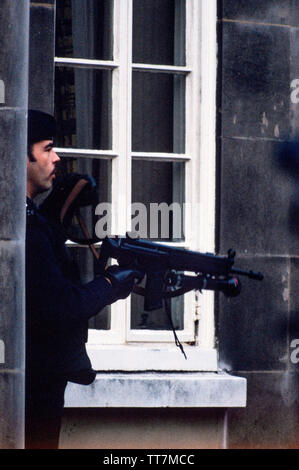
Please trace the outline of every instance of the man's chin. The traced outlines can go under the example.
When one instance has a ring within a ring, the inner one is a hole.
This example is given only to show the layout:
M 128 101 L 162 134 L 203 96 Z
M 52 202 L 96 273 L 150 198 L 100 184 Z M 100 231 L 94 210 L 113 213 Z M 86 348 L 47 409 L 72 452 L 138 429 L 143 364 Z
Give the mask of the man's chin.
M 44 193 L 51 190 L 53 185 L 52 182 L 47 185 L 43 186 L 39 192 L 40 193 Z
M 50 193 L 52 189 L 52 183 L 49 188 L 49 184 L 47 188 L 44 187 L 40 189 L 38 193 L 34 199 L 37 204 L 39 205 L 47 198 Z

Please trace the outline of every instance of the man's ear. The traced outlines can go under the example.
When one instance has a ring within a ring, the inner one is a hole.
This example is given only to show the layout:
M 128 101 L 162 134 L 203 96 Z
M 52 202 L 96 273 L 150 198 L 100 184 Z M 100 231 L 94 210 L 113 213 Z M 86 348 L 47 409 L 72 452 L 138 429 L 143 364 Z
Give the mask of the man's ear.
M 36 160 L 36 159 L 33 153 L 34 149 L 34 144 L 33 144 L 29 142 L 27 144 L 27 167 L 30 162 L 35 162 Z
M 27 153 L 27 165 L 31 162 L 35 162 L 36 160 L 36 159 L 33 154 L 31 150 L 30 149 Z

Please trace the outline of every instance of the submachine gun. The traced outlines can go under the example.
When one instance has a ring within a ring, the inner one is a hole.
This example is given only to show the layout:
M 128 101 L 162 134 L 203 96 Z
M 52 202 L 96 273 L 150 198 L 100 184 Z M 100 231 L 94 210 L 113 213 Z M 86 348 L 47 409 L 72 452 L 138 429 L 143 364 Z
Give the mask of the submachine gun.
M 151 311 L 162 307 L 163 298 L 176 297 L 194 289 L 220 291 L 229 297 L 236 297 L 241 291 L 241 283 L 237 275 L 244 275 L 251 279 L 262 280 L 264 275 L 259 272 L 239 270 L 233 267 L 236 252 L 230 249 L 226 257 L 217 256 L 209 253 L 205 254 L 187 249 L 174 247 L 157 242 L 153 242 L 145 240 L 132 238 L 127 234 L 125 237 L 106 237 L 102 243 L 98 260 L 100 268 L 103 272 L 110 257 L 116 259 L 119 265 L 139 270 L 146 275 L 146 281 L 145 288 L 133 289 L 138 293 L 144 296 L 144 310 Z M 193 274 L 184 274 L 188 272 Z
M 167 299 L 182 295 L 191 290 L 209 290 L 222 292 L 228 297 L 237 297 L 241 291 L 241 283 L 238 276 L 245 276 L 251 279 L 261 281 L 264 277 L 261 272 L 247 271 L 233 268 L 236 252 L 230 248 L 226 256 L 218 256 L 208 253 L 202 253 L 182 248 L 174 247 L 164 244 L 130 237 L 127 233 L 126 236 L 107 237 L 103 239 L 98 258 L 99 268 L 104 273 L 109 258 L 116 259 L 119 265 L 139 270 L 146 276 L 145 288 L 135 284 L 133 291 L 138 294 L 144 296 L 144 310 L 149 311 L 159 309 L 164 305 L 170 321 L 174 335 L 176 344 L 181 350 L 186 359 L 184 351 L 176 335 L 172 322 L 170 308 Z

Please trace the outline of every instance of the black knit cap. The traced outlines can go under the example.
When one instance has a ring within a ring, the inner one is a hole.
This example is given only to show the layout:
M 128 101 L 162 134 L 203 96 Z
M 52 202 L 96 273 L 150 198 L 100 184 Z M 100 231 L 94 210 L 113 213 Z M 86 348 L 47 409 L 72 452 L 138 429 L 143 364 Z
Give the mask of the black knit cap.
M 56 123 L 55 118 L 51 115 L 47 113 L 37 110 L 33 110 L 29 109 L 28 112 L 28 144 L 33 144 L 45 140 L 53 140 L 56 133 Z

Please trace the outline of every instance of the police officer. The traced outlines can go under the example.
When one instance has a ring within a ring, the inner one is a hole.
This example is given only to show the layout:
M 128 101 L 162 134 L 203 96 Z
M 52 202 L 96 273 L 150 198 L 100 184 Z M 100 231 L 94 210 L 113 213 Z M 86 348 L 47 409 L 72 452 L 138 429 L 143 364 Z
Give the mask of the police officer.
M 26 403 L 25 426 L 25 448 L 57 448 L 63 408 L 65 387 L 68 381 L 88 385 L 94 381 L 96 373 L 92 368 L 86 350 L 88 320 L 106 306 L 121 298 L 126 298 L 131 292 L 138 273 L 116 266 L 109 268 L 104 275 L 98 277 L 86 284 L 82 285 L 67 252 L 62 234 L 38 208 L 32 200 L 38 195 L 50 189 L 56 176 L 56 166 L 60 159 L 53 149 L 53 141 L 56 126 L 54 117 L 41 111 L 28 110 L 27 195 L 26 258 Z

